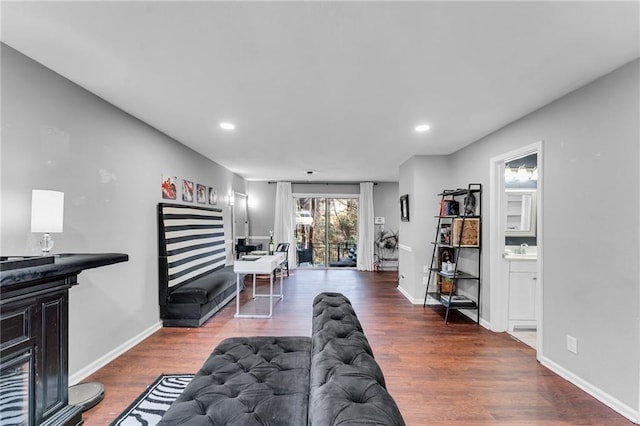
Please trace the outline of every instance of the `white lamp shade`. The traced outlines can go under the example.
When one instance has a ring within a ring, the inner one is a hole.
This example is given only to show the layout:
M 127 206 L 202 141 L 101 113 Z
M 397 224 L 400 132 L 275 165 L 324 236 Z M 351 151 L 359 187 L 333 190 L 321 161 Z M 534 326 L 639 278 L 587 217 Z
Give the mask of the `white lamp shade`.
M 50 233 L 63 231 L 64 192 L 45 190 L 32 190 L 31 226 L 31 232 L 41 232 Z

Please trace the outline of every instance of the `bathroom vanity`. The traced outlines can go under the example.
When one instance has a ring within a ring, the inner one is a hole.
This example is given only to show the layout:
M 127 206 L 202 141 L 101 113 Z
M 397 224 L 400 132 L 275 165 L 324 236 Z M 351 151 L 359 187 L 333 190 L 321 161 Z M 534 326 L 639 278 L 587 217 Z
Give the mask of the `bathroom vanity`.
M 537 257 L 536 253 L 519 253 L 507 252 L 504 257 L 508 262 L 509 297 L 508 330 L 512 331 L 515 329 L 536 329 L 537 325 L 536 308 L 537 274 Z

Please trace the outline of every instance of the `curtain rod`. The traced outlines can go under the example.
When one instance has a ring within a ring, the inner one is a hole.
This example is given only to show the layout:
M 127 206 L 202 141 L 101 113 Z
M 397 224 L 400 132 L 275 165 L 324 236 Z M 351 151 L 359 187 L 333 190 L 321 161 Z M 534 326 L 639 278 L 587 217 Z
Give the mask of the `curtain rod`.
M 336 182 L 328 181 L 282 181 L 285 182 L 289 182 L 292 184 L 305 184 L 330 185 L 358 185 L 361 183 L 360 181 L 356 182 L 344 182 L 334 181 Z M 278 183 L 278 181 L 268 181 L 268 184 L 273 184 Z M 373 185 L 377 185 L 377 182 L 373 182 Z

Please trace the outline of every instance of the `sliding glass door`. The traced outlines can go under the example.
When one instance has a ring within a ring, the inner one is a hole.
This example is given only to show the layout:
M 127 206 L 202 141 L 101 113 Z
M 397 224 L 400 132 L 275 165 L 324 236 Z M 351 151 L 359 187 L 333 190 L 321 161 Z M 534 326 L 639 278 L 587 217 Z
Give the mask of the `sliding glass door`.
M 309 197 L 295 197 L 296 219 L 297 263 L 298 267 L 355 267 L 356 259 L 357 236 L 358 198 L 350 197 Z

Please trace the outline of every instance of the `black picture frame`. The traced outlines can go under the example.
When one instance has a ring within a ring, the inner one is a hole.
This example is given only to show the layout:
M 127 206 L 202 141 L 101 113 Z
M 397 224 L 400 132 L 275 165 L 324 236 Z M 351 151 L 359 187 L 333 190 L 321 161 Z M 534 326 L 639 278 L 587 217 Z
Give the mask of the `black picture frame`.
M 409 211 L 409 196 L 410 195 L 406 194 L 400 197 L 400 205 L 401 221 L 405 222 L 409 222 L 410 218 Z

